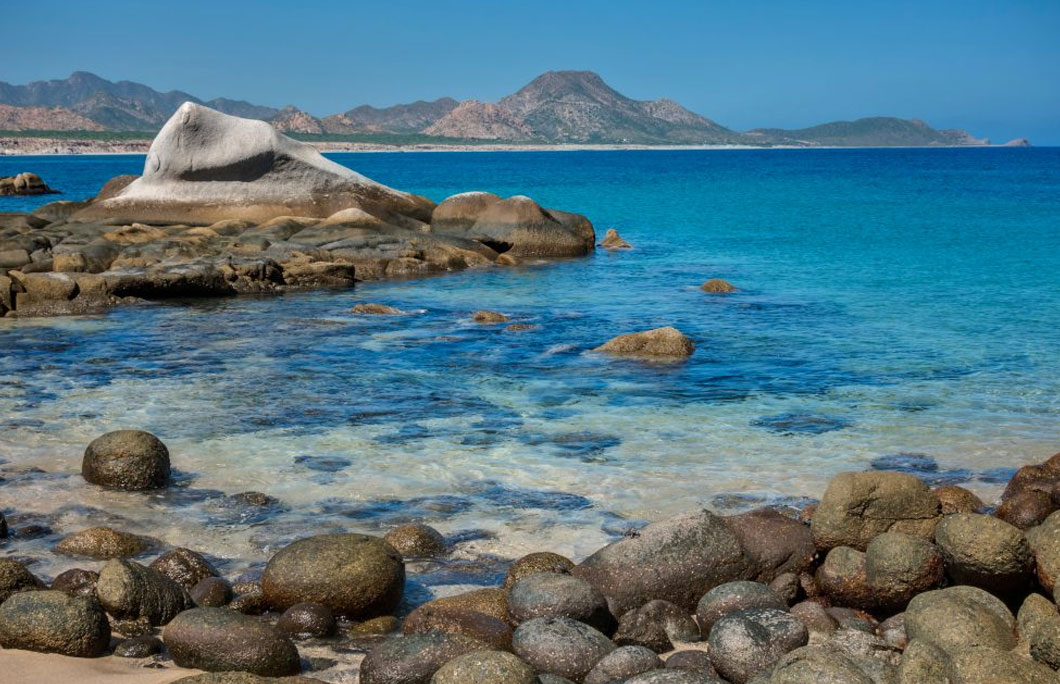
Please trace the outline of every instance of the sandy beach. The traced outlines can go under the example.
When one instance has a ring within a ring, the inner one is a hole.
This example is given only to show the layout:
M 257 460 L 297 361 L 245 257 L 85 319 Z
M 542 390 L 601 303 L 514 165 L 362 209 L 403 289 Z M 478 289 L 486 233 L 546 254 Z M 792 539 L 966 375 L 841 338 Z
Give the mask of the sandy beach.
M 111 656 L 94 659 L 79 658 L 11 649 L 0 650 L 0 679 L 11 684 L 57 684 L 61 683 L 102 684 L 116 682 L 123 684 L 168 684 L 184 677 L 197 674 L 201 671 L 180 668 L 170 663 L 164 668 L 146 667 L 142 661 L 125 659 Z

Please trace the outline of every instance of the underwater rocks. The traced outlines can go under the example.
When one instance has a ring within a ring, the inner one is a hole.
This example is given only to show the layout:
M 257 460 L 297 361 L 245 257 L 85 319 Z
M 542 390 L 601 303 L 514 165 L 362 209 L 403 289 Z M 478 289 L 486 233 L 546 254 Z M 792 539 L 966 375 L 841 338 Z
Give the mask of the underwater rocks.
M 438 206 L 428 199 L 389 188 L 325 158 L 310 146 L 282 135 L 265 122 L 229 116 L 194 103 L 184 103 L 162 129 L 150 147 L 142 176 L 112 178 L 90 202 L 49 204 L 30 214 L 0 214 L 0 315 L 38 316 L 87 313 L 139 301 L 272 292 L 321 287 L 348 287 L 358 280 L 411 277 L 481 266 L 515 264 L 518 258 L 584 256 L 592 250 L 596 238 L 591 223 L 583 216 L 543 208 L 527 197 L 501 198 L 483 193 L 453 196 Z
M 133 491 L 159 489 L 168 485 L 170 477 L 170 462 L 168 449 L 158 438 L 151 434 L 140 430 L 119 430 L 104 434 L 91 442 L 86 449 L 82 463 L 82 475 L 86 481 L 109 488 Z

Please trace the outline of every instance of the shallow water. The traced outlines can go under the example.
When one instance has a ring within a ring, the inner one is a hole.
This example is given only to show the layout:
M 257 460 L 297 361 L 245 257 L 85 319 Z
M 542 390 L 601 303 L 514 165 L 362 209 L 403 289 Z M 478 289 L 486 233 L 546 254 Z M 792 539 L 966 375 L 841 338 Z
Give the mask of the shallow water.
M 615 226 L 636 249 L 571 261 L 460 273 L 414 281 L 362 284 L 351 290 L 127 308 L 92 317 L 0 321 L 0 477 L 0 504 L 16 528 L 37 524 L 36 537 L 9 540 L 0 553 L 33 559 L 41 575 L 93 564 L 50 554 L 57 538 L 91 524 L 110 524 L 211 553 L 234 573 L 262 563 L 279 544 L 326 529 L 379 532 L 407 519 L 430 523 L 459 542 L 453 563 L 420 567 L 416 581 L 426 588 L 494 580 L 505 559 L 546 548 L 580 558 L 634 525 L 704 504 L 728 512 L 768 502 L 802 503 L 838 471 L 874 467 L 914 470 L 936 483 L 962 483 L 990 498 L 1019 464 L 1045 459 L 1060 447 L 1060 149 L 694 151 L 340 154 L 330 156 L 378 180 L 437 199 L 468 189 L 530 194 L 546 205 L 586 213 L 600 232 Z M 170 446 L 179 486 L 161 495 L 104 492 L 79 477 L 80 455 L 91 438 L 124 426 L 157 433 Z M 0 158 L 0 174 L 32 169 L 68 195 L 3 201 L 0 210 L 28 208 L 53 199 L 89 196 L 111 175 L 138 172 L 143 157 Z M 617 333 L 672 324 L 696 340 L 697 352 L 686 364 L 651 364 L 602 358 L 587 351 Z M 522 333 L 470 322 L 472 310 L 495 309 L 540 327 Z M 346 310 L 357 301 L 380 301 L 412 312 L 401 317 L 353 317 Z M 742 290 L 731 296 L 708 295 L 697 288 L 708 277 L 726 277 Z M 257 509 L 227 496 L 247 489 L 269 493 L 281 503 Z

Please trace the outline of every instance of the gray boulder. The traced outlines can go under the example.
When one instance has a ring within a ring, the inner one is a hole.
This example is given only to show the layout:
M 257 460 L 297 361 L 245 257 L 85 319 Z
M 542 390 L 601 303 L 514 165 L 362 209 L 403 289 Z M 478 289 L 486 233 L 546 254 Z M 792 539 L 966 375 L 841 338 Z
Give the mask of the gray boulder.
M 569 575 L 550 573 L 537 573 L 520 580 L 509 591 L 508 602 L 510 619 L 516 624 L 538 617 L 563 616 L 583 622 L 606 634 L 613 633 L 616 621 L 610 612 L 604 595 L 586 581 Z
M 1037 578 L 1044 589 L 1048 592 L 1052 592 L 1056 583 L 1056 579 L 1060 574 L 1060 510 L 1047 517 L 1043 523 L 1026 531 L 1026 537 L 1033 553 Z
M 221 577 L 207 577 L 197 583 L 189 592 L 190 598 L 197 607 L 220 607 L 226 605 L 232 600 L 233 594 L 231 585 Z
M 107 562 L 100 571 L 96 586 L 96 592 L 100 602 L 109 614 L 119 620 L 144 620 L 153 625 L 165 625 L 188 606 L 191 602 L 186 590 L 175 582 L 157 571 L 132 561 L 115 559 Z
M 919 640 L 932 645 L 948 653 L 954 653 L 968 648 L 985 647 L 1007 650 L 1016 646 L 1015 618 L 1001 600 L 978 588 L 970 586 L 956 586 L 920 594 L 911 600 L 905 612 L 905 628 L 910 641 Z
M 266 601 L 275 608 L 285 609 L 295 604 L 310 601 L 325 605 L 337 615 L 360 619 L 390 614 L 399 602 L 403 592 L 405 573 L 401 555 L 382 539 L 361 534 L 326 534 L 302 539 L 285 547 L 272 557 L 263 573 L 261 585 Z
M 725 583 L 708 591 L 699 601 L 696 611 L 696 619 L 703 635 L 708 636 L 716 622 L 727 615 L 740 611 L 758 608 L 769 608 L 786 611 L 788 606 L 784 598 L 764 584 L 745 580 Z
M 743 578 L 750 572 L 749 563 L 737 536 L 723 520 L 709 511 L 705 510 L 648 525 L 635 535 L 624 538 L 601 549 L 574 568 L 573 574 L 587 581 L 599 590 L 607 599 L 613 615 L 621 615 L 654 599 L 667 600 L 692 613 L 703 594 L 722 583 Z
M 878 684 L 859 667 L 856 661 L 841 653 L 826 647 L 816 646 L 805 646 L 792 651 L 780 658 L 768 679 L 764 680 L 770 684 Z
M 386 534 L 383 539 L 405 557 L 435 557 L 444 555 L 447 549 L 447 545 L 444 538 L 438 531 L 431 527 L 420 523 L 409 523 L 397 527 Z
M 321 604 L 308 602 L 293 605 L 283 613 L 276 624 L 276 628 L 282 632 L 294 638 L 317 638 L 331 636 L 336 630 L 336 622 L 331 610 Z
M 0 646 L 6 649 L 20 649 L 79 657 L 94 657 L 102 655 L 108 649 L 111 634 L 106 615 L 95 599 L 52 590 L 44 590 L 14 594 L 0 605 Z
M 1014 652 L 986 647 L 973 647 L 952 655 L 950 664 L 951 680 L 956 684 L 1002 683 L 1025 684 L 1056 684 L 1058 677 L 1052 668 Z
M 802 521 L 791 518 L 769 508 L 761 508 L 726 517 L 725 522 L 737 535 L 755 574 L 750 578 L 767 584 L 785 573 L 799 574 L 811 568 L 816 556 L 816 551 L 810 527 Z
M 1029 543 L 1021 530 L 993 516 L 977 514 L 956 514 L 944 517 L 936 531 L 936 541 L 945 563 L 946 570 L 955 583 L 973 585 L 1001 595 L 1025 591 L 1033 580 L 1034 560 Z
M 771 668 L 784 655 L 795 649 L 807 644 L 809 636 L 806 626 L 797 618 L 782 610 L 765 608 L 741 611 L 723 617 L 714 624 L 708 639 L 713 665 L 720 675 L 734 684 L 745 684 L 757 675 Z
M 865 556 L 865 573 L 875 607 L 890 612 L 902 610 L 914 596 L 939 586 L 944 578 L 943 558 L 935 545 L 919 537 L 897 532 L 888 532 L 878 536 L 869 543 Z
M 722 679 L 708 673 L 688 670 L 662 669 L 664 670 L 654 670 L 640 674 L 625 680 L 624 684 L 726 684 Z
M 504 579 L 504 588 L 509 589 L 522 579 L 530 575 L 541 572 L 549 572 L 561 574 L 568 574 L 574 566 L 574 562 L 561 555 L 550 552 L 534 552 L 518 559 L 509 568 Z
M 483 642 L 460 635 L 440 632 L 430 632 L 425 634 L 411 635 L 396 639 L 387 639 L 370 651 L 360 665 L 359 684 L 429 684 L 430 680 L 442 666 L 456 658 L 474 652 L 491 650 Z
M 73 594 L 96 597 L 96 584 L 100 575 L 96 572 L 78 568 L 73 568 L 57 575 L 51 585 L 51 589 Z
M 612 682 L 624 680 L 635 675 L 663 667 L 663 662 L 652 650 L 638 646 L 624 646 L 616 649 L 601 659 L 588 674 L 585 679 L 585 684 L 608 684 Z
M 86 481 L 114 489 L 131 490 L 148 490 L 162 488 L 169 484 L 170 474 L 170 462 L 168 449 L 157 437 L 141 430 L 120 430 L 107 433 L 93 440 L 85 450 L 82 465 L 82 475 Z
M 700 628 L 686 611 L 673 603 L 663 600 L 652 600 L 640 607 L 626 612 L 620 619 L 613 638 L 614 642 L 620 646 L 629 645 L 643 646 L 657 653 L 662 653 L 672 650 L 675 642 L 695 642 L 700 640 L 701 636 Z
M 43 583 L 36 577 L 21 563 L 15 560 L 6 558 L 0 558 L 0 604 L 12 595 L 21 592 L 34 590 L 43 588 Z
M 512 636 L 512 629 L 507 622 L 493 616 L 463 607 L 447 605 L 436 605 L 430 602 L 415 609 L 406 617 L 403 627 L 404 634 L 422 634 L 435 631 L 462 635 L 479 640 L 493 648 L 506 651 L 511 650 Z
M 615 645 L 604 635 L 586 624 L 564 617 L 543 617 L 529 620 L 518 627 L 513 636 L 513 651 L 539 673 L 549 673 L 568 678 L 577 684 L 581 684 L 592 669 L 601 659 L 615 649 Z
M 931 540 L 940 515 L 940 501 L 919 478 L 903 473 L 879 471 L 842 473 L 831 480 L 811 520 L 811 529 L 816 547 L 826 550 L 839 546 L 848 546 L 864 552 L 870 540 L 885 532 L 902 532 Z
M 532 668 L 511 653 L 496 651 L 476 651 L 453 659 L 442 666 L 431 679 L 431 684 L 538 684 L 538 679 Z
M 209 577 L 218 577 L 219 573 L 202 555 L 186 548 L 177 548 L 163 554 L 153 561 L 149 567 L 153 568 L 185 588 L 189 590 L 201 581 Z
M 56 551 L 65 555 L 89 557 L 99 559 L 120 558 L 139 555 L 150 548 L 150 541 L 140 536 L 106 527 L 95 527 L 80 531 L 61 540 L 56 546 Z
M 163 640 L 175 663 L 179 666 L 215 672 L 242 671 L 264 676 L 285 676 L 298 674 L 301 668 L 298 651 L 290 639 L 268 624 L 224 608 L 197 608 L 181 613 L 166 626 L 163 632 Z

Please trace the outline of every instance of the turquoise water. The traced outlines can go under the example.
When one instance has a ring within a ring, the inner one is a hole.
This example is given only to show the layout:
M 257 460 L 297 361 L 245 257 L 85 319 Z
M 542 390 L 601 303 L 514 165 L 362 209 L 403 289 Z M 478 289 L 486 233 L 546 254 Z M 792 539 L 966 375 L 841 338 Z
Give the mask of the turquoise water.
M 416 580 L 427 586 L 490 581 L 506 559 L 544 548 L 581 557 L 639 522 L 706 505 L 728 512 L 764 502 L 800 504 L 839 470 L 879 467 L 912 469 L 935 483 L 962 483 L 990 498 L 1019 464 L 1043 460 L 1060 448 L 1060 149 L 690 151 L 338 154 L 330 156 L 382 182 L 434 198 L 471 189 L 533 196 L 544 204 L 589 215 L 600 233 L 614 226 L 636 249 L 571 261 L 466 272 L 414 281 L 360 284 L 357 289 L 121 309 L 101 316 L 0 322 L 0 454 L 4 511 L 19 525 L 40 524 L 36 537 L 0 549 L 35 559 L 44 574 L 84 563 L 52 557 L 48 549 L 61 535 L 91 524 L 113 524 L 209 552 L 237 569 L 259 564 L 282 542 L 329 528 L 377 532 L 411 518 L 433 524 L 459 543 L 453 562 L 422 569 Z M 93 436 L 122 426 L 149 429 L 169 444 L 181 485 L 164 496 L 101 492 L 80 481 L 80 453 Z M 110 175 L 139 172 L 143 157 L 0 158 L 0 174 L 33 169 L 72 198 L 91 195 Z M 672 324 L 694 339 L 698 350 L 687 363 L 662 365 L 604 359 L 587 351 L 615 334 Z M 469 322 L 472 310 L 495 309 L 541 327 L 517 333 Z M 357 301 L 384 302 L 414 313 L 400 317 L 353 317 L 346 310 Z M 263 510 L 245 508 L 226 496 L 245 490 L 265 491 L 282 502 Z M 708 296 L 697 287 L 709 277 L 726 277 L 742 290 L 731 296 Z M 2 208 L 29 208 L 45 200 L 3 200 Z

